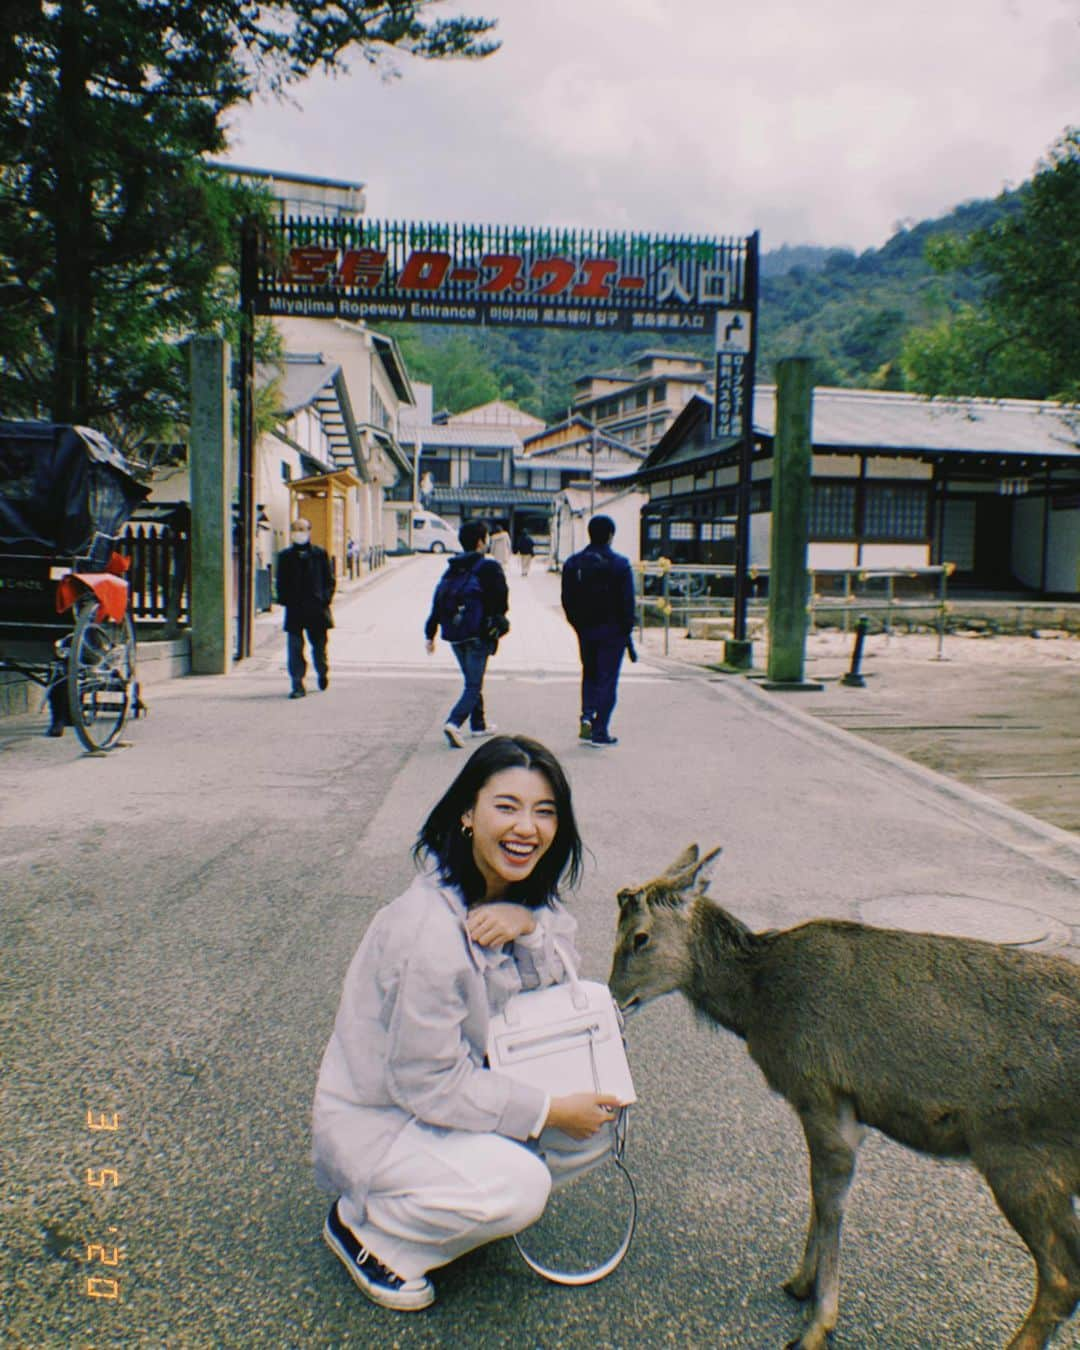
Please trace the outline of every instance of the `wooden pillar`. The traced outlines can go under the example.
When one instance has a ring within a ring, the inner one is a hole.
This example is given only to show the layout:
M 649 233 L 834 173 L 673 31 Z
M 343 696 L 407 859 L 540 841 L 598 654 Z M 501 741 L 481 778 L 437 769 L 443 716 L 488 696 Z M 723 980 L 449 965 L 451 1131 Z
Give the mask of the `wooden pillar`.
M 773 468 L 771 542 L 769 593 L 769 643 L 767 673 L 768 681 L 802 684 L 804 677 L 805 643 L 808 620 L 808 555 L 811 469 L 812 361 L 804 356 L 783 359 L 777 363 L 777 417 Z

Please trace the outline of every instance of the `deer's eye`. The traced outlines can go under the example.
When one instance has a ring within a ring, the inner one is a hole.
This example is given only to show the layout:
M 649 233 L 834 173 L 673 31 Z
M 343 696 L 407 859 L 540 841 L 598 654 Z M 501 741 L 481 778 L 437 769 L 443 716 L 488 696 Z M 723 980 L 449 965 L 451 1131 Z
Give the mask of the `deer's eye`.
M 633 943 L 633 950 L 636 952 L 640 951 L 648 945 L 650 939 L 648 933 L 644 931 L 640 931 L 634 934 Z

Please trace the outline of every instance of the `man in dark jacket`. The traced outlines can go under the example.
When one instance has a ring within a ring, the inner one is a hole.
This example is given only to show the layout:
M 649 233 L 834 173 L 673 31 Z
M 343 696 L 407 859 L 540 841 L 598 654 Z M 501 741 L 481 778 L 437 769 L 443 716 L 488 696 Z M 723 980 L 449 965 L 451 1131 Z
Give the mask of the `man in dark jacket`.
M 561 591 L 563 609 L 578 637 L 582 666 L 580 738 L 594 747 L 614 746 L 618 740 L 609 734 L 609 720 L 616 701 L 618 677 L 624 651 L 630 651 L 635 612 L 633 575 L 628 558 L 611 550 L 610 542 L 616 530 L 612 518 L 599 514 L 588 523 L 589 546 L 570 557 L 563 566 Z
M 462 552 L 452 558 L 433 595 L 432 608 L 424 628 L 428 654 L 434 652 L 436 631 L 441 629 L 443 640 L 450 643 L 463 675 L 464 687 L 442 730 L 451 748 L 464 747 L 464 722 L 468 719 L 473 737 L 489 736 L 497 729 L 486 721 L 483 697 L 483 681 L 488 658 L 495 651 L 499 638 L 509 630 L 507 582 L 501 564 L 485 556 L 488 544 L 488 527 L 483 521 L 466 521 L 458 532 Z
M 284 630 L 287 635 L 288 670 L 291 682 L 290 699 L 305 697 L 304 680 L 307 668 L 304 652 L 304 636 L 306 632 L 320 691 L 328 688 L 327 633 L 333 624 L 330 606 L 336 586 L 336 580 L 327 552 L 312 543 L 310 521 L 298 517 L 291 525 L 292 544 L 279 555 L 277 571 L 277 602 L 285 607 Z

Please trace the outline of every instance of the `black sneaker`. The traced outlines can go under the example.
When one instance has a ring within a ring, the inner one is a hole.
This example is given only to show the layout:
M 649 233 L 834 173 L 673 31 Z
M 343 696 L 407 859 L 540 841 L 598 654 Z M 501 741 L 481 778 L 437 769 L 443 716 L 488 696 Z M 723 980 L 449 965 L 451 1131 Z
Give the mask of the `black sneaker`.
M 318 687 L 320 691 L 325 691 L 329 685 L 329 679 L 328 672 L 318 675 Z
M 298 699 L 306 696 L 306 692 L 303 686 L 294 686 L 288 695 L 289 699 Z
M 358 1288 L 371 1300 L 381 1306 L 400 1311 L 415 1311 L 424 1309 L 433 1303 L 435 1296 L 434 1288 L 428 1278 L 405 1280 L 383 1265 L 356 1237 L 340 1218 L 336 1201 L 331 1207 L 324 1225 L 323 1234 L 326 1243 L 345 1265 Z
M 614 746 L 618 744 L 618 738 L 605 733 L 598 735 L 594 733 L 588 743 L 590 746 L 600 748 Z
M 582 715 L 580 720 L 579 729 L 579 739 L 585 741 L 591 741 L 592 737 L 592 720 Z

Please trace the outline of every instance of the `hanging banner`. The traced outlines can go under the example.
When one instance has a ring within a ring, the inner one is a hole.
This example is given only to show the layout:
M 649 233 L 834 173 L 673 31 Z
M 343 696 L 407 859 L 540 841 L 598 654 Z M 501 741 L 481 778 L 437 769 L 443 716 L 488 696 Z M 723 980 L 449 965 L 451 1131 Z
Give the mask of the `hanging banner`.
M 747 240 L 674 237 L 573 230 L 369 221 L 317 221 L 297 218 L 274 222 L 264 236 L 255 295 L 256 313 L 268 316 L 337 317 L 356 320 L 528 326 L 713 334 L 718 312 L 753 308 L 754 297 L 747 293 Z

